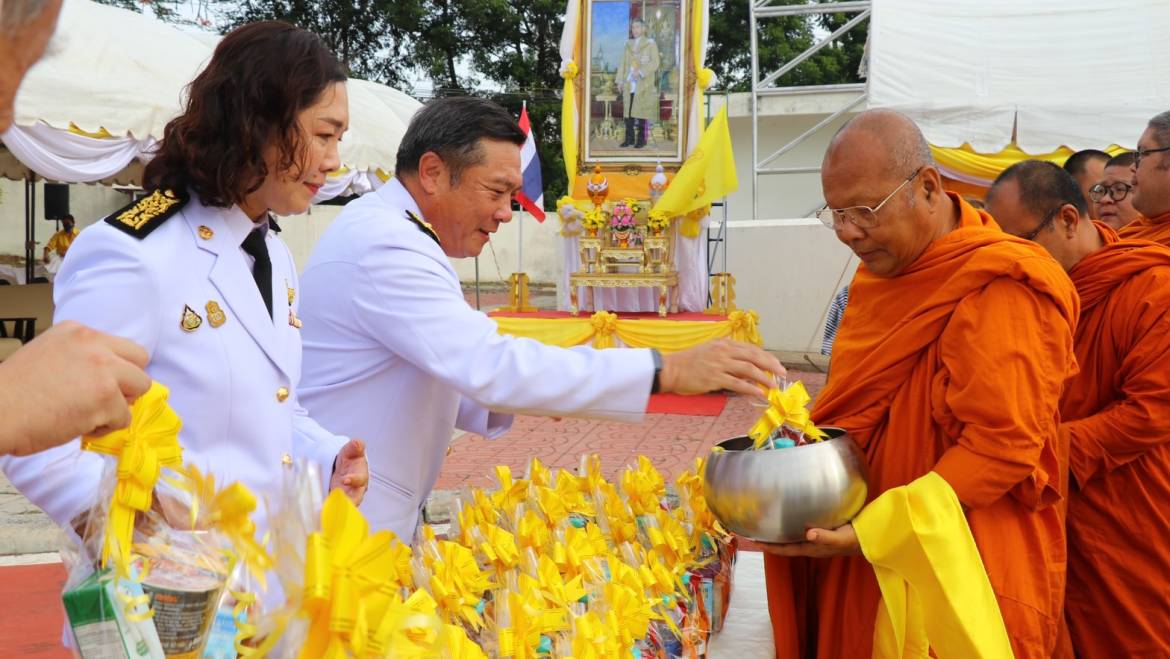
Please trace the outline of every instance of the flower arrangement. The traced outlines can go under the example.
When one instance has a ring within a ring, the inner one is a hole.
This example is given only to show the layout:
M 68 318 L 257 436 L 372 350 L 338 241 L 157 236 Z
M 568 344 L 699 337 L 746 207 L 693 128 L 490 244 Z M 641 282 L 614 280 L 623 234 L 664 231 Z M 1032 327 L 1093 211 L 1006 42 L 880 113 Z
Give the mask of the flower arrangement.
M 583 227 L 588 230 L 595 232 L 601 229 L 605 226 L 607 220 L 605 212 L 600 208 L 594 208 L 584 214 L 581 222 Z
M 632 230 L 635 224 L 634 217 L 634 213 L 631 208 L 624 200 L 615 204 L 610 219 L 610 225 L 612 229 L 618 232 L 627 232 Z
M 621 202 L 630 209 L 631 213 L 636 216 L 642 212 L 642 203 L 631 197 L 626 197 Z
M 661 210 L 651 210 L 648 215 L 647 226 L 653 231 L 657 233 L 665 231 L 669 226 L 671 218 L 668 212 Z

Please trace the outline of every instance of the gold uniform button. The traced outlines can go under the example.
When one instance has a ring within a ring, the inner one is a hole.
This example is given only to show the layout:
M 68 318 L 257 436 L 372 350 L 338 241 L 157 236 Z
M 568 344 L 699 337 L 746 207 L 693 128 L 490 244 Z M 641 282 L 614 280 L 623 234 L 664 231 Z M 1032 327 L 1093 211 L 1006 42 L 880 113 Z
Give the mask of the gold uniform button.
M 282 465 L 287 466 L 292 465 L 292 458 L 291 454 L 287 452 L 283 454 L 281 461 Z
M 203 224 L 198 227 L 198 232 L 201 239 L 206 240 L 210 240 L 214 234 L 213 230 Z
M 280 387 L 276 393 L 276 397 L 278 401 L 282 403 L 286 401 L 290 394 L 288 387 Z

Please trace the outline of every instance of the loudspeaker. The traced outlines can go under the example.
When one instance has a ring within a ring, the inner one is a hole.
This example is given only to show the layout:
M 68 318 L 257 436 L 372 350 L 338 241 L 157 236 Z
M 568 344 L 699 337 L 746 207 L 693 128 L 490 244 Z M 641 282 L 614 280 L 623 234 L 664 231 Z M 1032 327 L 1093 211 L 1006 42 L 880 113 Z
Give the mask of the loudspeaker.
M 44 186 L 44 215 L 46 220 L 59 220 L 69 213 L 69 186 L 66 184 L 60 184 L 46 183 Z

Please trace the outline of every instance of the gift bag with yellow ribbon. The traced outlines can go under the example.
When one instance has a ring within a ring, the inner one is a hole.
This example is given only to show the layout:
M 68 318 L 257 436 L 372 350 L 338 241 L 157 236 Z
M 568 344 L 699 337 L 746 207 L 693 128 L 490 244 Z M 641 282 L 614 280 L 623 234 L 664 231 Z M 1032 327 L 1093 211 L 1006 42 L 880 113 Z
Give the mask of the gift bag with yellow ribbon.
M 178 437 L 182 422 L 168 404 L 168 389 L 157 382 L 132 406 L 130 426 L 101 437 L 83 437 L 82 449 L 110 456 L 97 502 L 89 514 L 82 551 L 70 563 L 70 576 L 63 596 L 77 649 L 85 656 L 119 652 L 118 643 L 133 656 L 202 657 L 217 610 L 223 602 L 229 577 L 249 569 L 262 575 L 268 568 L 267 554 L 255 538 L 255 525 L 250 521 L 256 499 L 239 483 L 218 489 L 214 478 L 191 466 L 184 467 Z M 230 647 L 236 645 L 238 633 L 233 615 L 225 632 Z M 244 601 L 255 595 L 236 589 L 235 596 Z M 111 624 L 116 634 L 100 634 L 95 631 Z

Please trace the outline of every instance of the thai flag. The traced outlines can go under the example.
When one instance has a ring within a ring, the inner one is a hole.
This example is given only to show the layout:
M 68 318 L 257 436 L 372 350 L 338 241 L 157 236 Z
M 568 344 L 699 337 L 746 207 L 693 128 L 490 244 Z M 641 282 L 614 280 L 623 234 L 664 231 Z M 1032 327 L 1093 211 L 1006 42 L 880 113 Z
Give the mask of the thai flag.
M 515 194 L 516 201 L 536 219 L 540 222 L 545 221 L 545 213 L 543 207 L 543 189 L 539 158 L 537 152 L 536 146 L 525 103 L 519 121 L 519 126 L 526 136 L 526 140 L 521 149 L 521 168 L 523 181 L 521 190 Z

